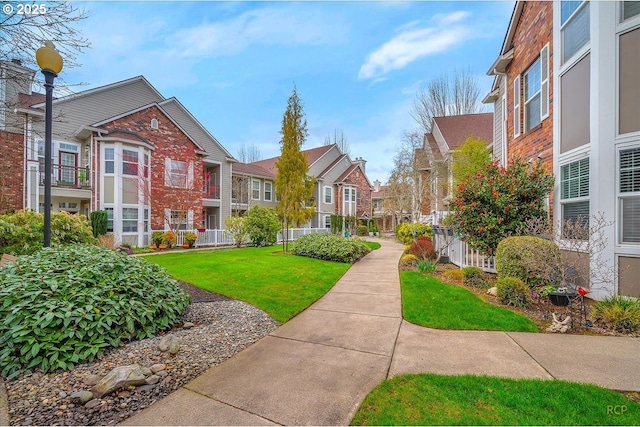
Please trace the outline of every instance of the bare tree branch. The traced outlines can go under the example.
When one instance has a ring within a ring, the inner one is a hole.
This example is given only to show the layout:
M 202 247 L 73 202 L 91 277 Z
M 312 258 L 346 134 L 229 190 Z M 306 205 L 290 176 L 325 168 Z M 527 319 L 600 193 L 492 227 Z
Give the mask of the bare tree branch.
M 336 128 L 333 135 L 328 135 L 325 139 L 324 144 L 325 146 L 329 145 L 336 144 L 340 150 L 344 154 L 351 155 L 350 146 L 342 130 L 338 131 Z

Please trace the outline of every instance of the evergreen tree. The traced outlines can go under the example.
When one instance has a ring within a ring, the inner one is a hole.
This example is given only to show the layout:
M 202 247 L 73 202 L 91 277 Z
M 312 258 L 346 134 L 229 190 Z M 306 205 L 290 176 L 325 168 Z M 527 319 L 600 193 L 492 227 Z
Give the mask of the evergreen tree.
M 315 203 L 310 206 L 307 206 L 313 194 L 314 182 L 312 178 L 308 176 L 308 165 L 305 152 L 300 151 L 308 135 L 306 122 L 301 101 L 294 84 L 294 89 L 288 101 L 288 105 L 283 117 L 282 124 L 281 154 L 276 164 L 277 170 L 276 181 L 277 211 L 281 218 L 283 231 L 283 248 L 286 253 L 288 249 L 288 230 L 291 224 L 298 226 L 308 221 L 312 216 L 315 209 Z

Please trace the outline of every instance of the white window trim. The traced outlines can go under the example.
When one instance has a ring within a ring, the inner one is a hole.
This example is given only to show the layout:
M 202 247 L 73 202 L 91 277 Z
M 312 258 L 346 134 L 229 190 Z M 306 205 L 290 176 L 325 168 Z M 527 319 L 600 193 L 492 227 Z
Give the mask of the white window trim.
M 331 215 L 324 215 L 323 218 L 323 225 L 325 229 L 330 229 L 331 227 L 331 220 L 330 222 Z M 329 227 L 327 227 L 327 219 L 329 219 Z
M 263 186 L 264 196 L 264 201 L 269 201 L 269 202 L 273 200 L 273 183 L 270 181 L 265 181 Z M 267 194 L 266 187 L 267 189 L 267 184 L 269 184 L 271 189 L 270 190 L 269 195 L 270 193 L 270 196 L 267 200 Z
M 326 204 L 332 204 L 334 203 L 334 199 L 333 188 L 330 186 L 323 186 L 323 202 Z M 328 202 L 326 196 L 326 191 L 329 190 L 329 196 L 330 200 Z
M 629 242 L 623 242 L 622 230 L 622 217 L 623 213 L 622 208 L 622 202 L 624 198 L 638 197 L 640 196 L 640 192 L 621 192 L 620 173 L 620 151 L 639 148 L 640 146 L 636 140 L 635 142 L 627 144 L 621 144 L 616 147 L 615 167 L 616 171 L 615 180 L 616 178 L 616 211 L 615 215 L 616 221 L 616 232 L 615 232 L 617 244 L 622 247 L 637 249 L 640 245 L 639 243 Z
M 577 62 L 576 58 L 580 58 L 584 56 L 585 52 L 590 51 L 591 35 L 585 44 L 581 47 L 569 58 L 564 59 L 564 31 L 566 27 L 575 17 L 590 2 L 587 0 L 583 0 L 579 7 L 570 15 L 564 23 L 562 23 L 561 10 L 561 2 L 559 2 L 559 7 L 558 22 L 560 26 L 559 31 L 559 58 L 560 68 L 562 69 L 569 68 Z
M 164 182 L 165 186 L 174 188 L 178 188 L 193 189 L 194 181 L 194 166 L 193 161 L 188 161 L 177 159 L 172 159 L 167 157 L 165 160 L 165 178 Z M 185 186 L 180 186 L 172 185 L 172 169 L 171 165 L 173 161 L 179 161 L 187 164 L 187 174 L 186 179 Z
M 251 182 L 251 199 L 253 200 L 257 200 L 257 201 L 261 200 L 260 197 L 262 187 L 260 184 L 260 180 L 256 179 L 252 179 Z M 258 198 L 254 197 L 254 193 L 256 190 L 256 188 L 254 188 L 254 183 L 258 183 L 258 187 L 257 190 Z
M 519 75 L 515 77 L 513 85 L 514 105 L 513 117 L 514 135 L 514 139 L 520 135 L 521 131 L 521 76 Z

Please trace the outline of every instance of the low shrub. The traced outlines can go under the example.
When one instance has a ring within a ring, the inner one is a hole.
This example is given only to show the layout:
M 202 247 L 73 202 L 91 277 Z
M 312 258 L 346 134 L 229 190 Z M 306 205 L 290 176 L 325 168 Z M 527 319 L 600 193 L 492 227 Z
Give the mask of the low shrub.
M 104 234 L 106 235 L 102 235 L 98 236 L 98 245 L 105 248 L 114 250 L 118 247 L 115 240 L 115 236 L 112 234 Z
M 602 322 L 605 326 L 618 332 L 625 333 L 634 332 L 640 330 L 640 299 L 621 296 L 617 295 L 605 299 L 594 304 L 592 308 L 592 315 L 595 320 Z
M 159 246 L 163 241 L 163 234 L 165 234 L 161 231 L 157 230 L 152 232 L 151 239 L 154 245 Z
M 172 247 L 176 244 L 177 240 L 177 236 L 176 235 L 173 231 L 169 230 L 168 230 L 163 233 L 163 235 L 162 242 L 170 247 Z
M 485 275 L 482 269 L 475 267 L 466 267 L 462 269 L 462 277 L 463 285 L 476 288 L 488 288 Z
M 431 238 L 423 236 L 419 236 L 410 246 L 410 253 L 416 256 L 420 260 L 428 259 L 432 260 L 436 260 L 436 253 Z
M 520 279 L 512 277 L 498 278 L 496 285 L 497 289 L 497 296 L 501 303 L 505 305 L 509 305 L 519 307 L 525 307 L 529 305 L 530 301 L 530 294 L 531 292 L 528 286 Z
M 499 277 L 515 277 L 520 279 L 531 288 L 535 285 L 550 286 L 556 286 L 560 284 L 561 278 L 556 272 L 560 264 L 560 251 L 557 245 L 552 241 L 532 236 L 513 236 L 504 239 L 499 243 L 496 252 L 496 269 Z
M 176 323 L 190 301 L 189 295 L 180 289 L 176 282 L 163 268 L 120 252 L 90 245 L 68 245 L 44 249 L 32 255 L 18 257 L 16 261 L 0 269 L 0 337 L 0 371 L 2 375 L 12 377 L 39 368 L 46 372 L 57 369 L 67 369 L 76 364 L 91 361 L 106 348 L 119 346 L 123 340 L 141 339 L 152 336 Z
M 106 210 L 97 210 L 90 213 L 90 219 L 92 227 L 93 234 L 96 238 L 107 233 L 108 218 Z
M 244 217 L 245 220 L 246 230 L 252 246 L 260 247 L 274 245 L 277 241 L 277 234 L 281 227 L 278 217 L 274 209 L 253 205 L 246 213 Z
M 429 259 L 425 259 L 421 260 L 417 260 L 417 267 L 420 272 L 425 273 L 430 273 L 435 271 L 437 266 L 437 264 L 435 260 Z
M 335 234 L 325 233 L 319 233 L 317 234 L 310 234 L 302 236 L 292 243 L 292 253 L 296 255 L 309 257 L 324 260 L 348 263 L 354 263 L 372 250 L 360 240 L 347 238 Z
M 455 281 L 460 281 L 460 283 L 463 279 L 463 270 L 461 269 L 450 269 L 452 270 L 448 270 L 443 273 L 443 277 L 448 280 Z
M 360 236 L 364 236 L 368 235 L 367 227 L 364 225 L 358 225 L 357 230 L 357 235 Z
M 10 214 L 0 215 L 0 252 L 15 255 L 27 255 L 35 253 L 43 247 L 44 237 L 44 215 L 28 210 L 23 210 Z M 73 243 L 88 244 L 93 244 L 97 241 L 94 237 L 91 225 L 84 215 L 72 215 L 66 212 L 51 213 L 51 231 L 50 242 L 51 246 L 55 246 Z
M 412 254 L 406 254 L 401 257 L 399 264 L 404 267 L 412 267 L 417 265 L 417 263 L 418 259 Z
M 414 241 L 420 236 L 431 237 L 433 233 L 430 225 L 419 223 L 402 223 L 397 226 L 395 230 L 395 234 L 397 239 L 402 243 L 406 245 L 410 245 Z

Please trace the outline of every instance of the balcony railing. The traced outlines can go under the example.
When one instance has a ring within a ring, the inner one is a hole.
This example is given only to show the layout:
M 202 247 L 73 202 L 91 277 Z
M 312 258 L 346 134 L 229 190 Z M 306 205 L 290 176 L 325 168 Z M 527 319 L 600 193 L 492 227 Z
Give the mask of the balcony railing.
M 52 167 L 52 175 L 51 186 L 86 189 L 90 189 L 91 187 L 89 168 L 84 168 L 72 166 L 53 164 Z M 44 180 L 45 176 L 43 163 L 40 163 L 40 169 L 39 180 L 41 185 L 44 185 Z
M 209 182 L 205 183 L 204 194 L 204 198 L 207 199 L 220 199 L 221 197 L 220 187 L 218 184 L 208 183 Z

